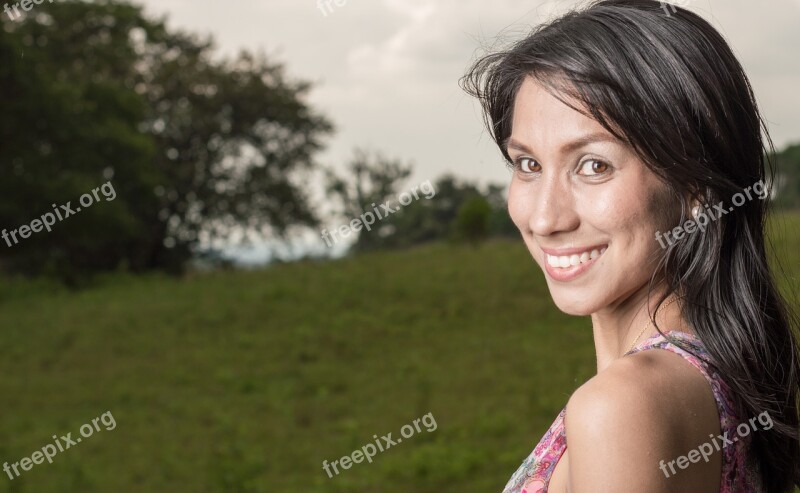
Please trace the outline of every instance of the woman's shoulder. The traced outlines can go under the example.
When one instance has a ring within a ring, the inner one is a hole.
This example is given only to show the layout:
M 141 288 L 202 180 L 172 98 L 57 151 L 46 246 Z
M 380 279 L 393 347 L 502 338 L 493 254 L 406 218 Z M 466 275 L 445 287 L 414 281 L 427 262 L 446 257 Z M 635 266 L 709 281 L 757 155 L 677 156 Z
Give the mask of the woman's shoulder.
M 572 396 L 567 407 L 568 412 L 586 408 L 594 413 L 603 412 L 603 408 L 634 418 L 639 415 L 646 419 L 655 420 L 665 426 L 680 426 L 686 418 L 701 419 L 707 414 L 708 422 L 719 427 L 719 417 L 713 391 L 707 377 L 693 364 L 679 354 L 668 351 L 641 351 L 615 361 L 576 390 Z
M 580 464 L 578 470 L 600 473 L 618 470 L 621 478 L 639 478 L 639 487 L 650 488 L 664 479 L 659 466 L 661 460 L 670 461 L 707 440 L 710 434 L 720 434 L 720 422 L 716 402 L 709 382 L 701 371 L 680 354 L 668 351 L 641 351 L 617 360 L 574 392 L 568 403 L 565 418 L 565 425 L 571 464 Z M 684 474 L 682 480 L 689 480 L 697 474 L 708 474 L 707 467 L 719 467 L 719 456 L 706 463 L 693 465 L 694 470 Z M 677 486 L 677 481 L 671 481 L 671 486 Z

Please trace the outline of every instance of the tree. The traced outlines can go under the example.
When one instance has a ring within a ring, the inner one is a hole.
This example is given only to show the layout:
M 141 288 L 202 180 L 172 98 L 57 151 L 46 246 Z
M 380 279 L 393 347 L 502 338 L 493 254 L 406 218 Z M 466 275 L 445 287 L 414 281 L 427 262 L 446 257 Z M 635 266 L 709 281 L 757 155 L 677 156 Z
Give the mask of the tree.
M 387 158 L 378 152 L 373 152 L 363 149 L 356 149 L 352 159 L 347 166 L 347 176 L 341 176 L 330 170 L 326 171 L 328 193 L 338 201 L 338 209 L 333 213 L 336 220 L 347 223 L 365 213 L 376 209 L 380 212 L 382 204 L 393 201 L 396 205 L 395 197 L 399 191 L 400 184 L 406 180 L 412 171 L 410 165 L 404 165 L 400 160 Z M 355 245 L 355 250 L 369 250 L 389 246 L 396 231 L 396 216 L 386 216 L 386 219 L 376 220 L 375 226 L 369 231 L 362 230 Z M 392 203 L 388 206 L 393 210 Z
M 505 191 L 507 187 L 490 183 L 487 188 L 486 194 L 486 198 L 490 205 L 492 210 L 489 222 L 490 236 L 518 238 L 520 233 L 518 229 L 511 219 L 508 212 L 506 192 Z
M 145 19 L 140 8 L 115 0 L 90 3 L 69 0 L 39 6 L 26 19 L 3 23 L 0 33 L 0 81 L 4 90 L 0 122 L 0 190 L 4 198 L 0 213 L 0 225 L 10 228 L 29 222 L 53 203 L 63 204 L 111 179 L 118 193 L 114 202 L 94 206 L 27 243 L 2 250 L 6 266 L 29 272 L 42 272 L 46 266 L 68 278 L 81 271 L 109 269 L 124 264 L 137 271 L 157 268 L 177 271 L 198 247 L 236 238 L 283 237 L 297 227 L 317 224 L 299 178 L 316 167 L 312 158 L 322 147 L 321 139 L 333 130 L 332 125 L 303 102 L 311 84 L 287 78 L 284 66 L 245 52 L 232 59 L 215 59 L 212 40 L 166 29 L 164 20 Z
M 492 214 L 492 210 L 491 206 L 486 198 L 482 196 L 475 196 L 466 201 L 460 208 L 453 226 L 454 236 L 456 240 L 465 240 L 471 243 L 476 243 L 485 240 L 489 234 L 490 219 Z
M 795 144 L 786 148 L 773 157 L 777 165 L 775 189 L 775 200 L 778 207 L 785 208 L 796 209 L 800 208 L 800 144 Z
M 117 197 L 111 202 L 96 204 L 52 226 L 52 232 L 40 232 L 18 243 L 2 242 L 0 248 L 6 269 L 32 273 L 51 273 L 73 282 L 81 271 L 113 268 L 122 261 L 146 228 L 145 218 L 147 210 L 158 211 L 151 189 L 159 180 L 159 172 L 148 163 L 156 151 L 151 139 L 137 130 L 147 111 L 144 101 L 126 86 L 134 81 L 125 40 L 129 32 L 141 24 L 135 10 L 120 6 L 98 6 L 96 11 L 88 4 L 44 5 L 26 20 L 4 23 L 0 32 L 0 85 L 4 90 L 0 121 L 0 225 L 12 232 L 53 210 L 53 205 L 71 204 L 76 210 L 79 197 L 111 179 Z

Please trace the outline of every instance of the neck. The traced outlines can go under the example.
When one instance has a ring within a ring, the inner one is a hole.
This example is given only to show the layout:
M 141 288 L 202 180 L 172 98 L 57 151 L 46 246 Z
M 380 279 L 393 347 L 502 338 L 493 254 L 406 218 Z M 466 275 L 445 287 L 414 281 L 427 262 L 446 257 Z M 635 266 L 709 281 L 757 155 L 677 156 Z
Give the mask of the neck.
M 651 322 L 642 333 L 650 317 L 655 311 L 657 302 L 664 293 L 663 289 L 655 290 L 648 301 L 646 285 L 637 292 L 621 300 L 612 303 L 592 314 L 592 321 L 598 373 L 625 354 L 634 343 L 638 343 L 659 332 Z M 655 319 L 662 332 L 670 330 L 679 330 L 692 333 L 682 318 L 680 312 L 679 302 L 673 302 L 677 295 L 673 294 L 662 303 Z

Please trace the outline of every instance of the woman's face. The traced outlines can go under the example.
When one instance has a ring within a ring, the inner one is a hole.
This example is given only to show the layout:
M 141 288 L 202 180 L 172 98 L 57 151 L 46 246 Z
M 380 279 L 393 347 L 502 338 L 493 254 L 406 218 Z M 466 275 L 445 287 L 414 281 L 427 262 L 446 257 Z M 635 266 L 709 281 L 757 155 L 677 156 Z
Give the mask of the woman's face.
M 534 79 L 529 76 L 522 85 L 515 100 L 512 132 L 506 148 L 516 168 L 509 191 L 509 212 L 534 259 L 544 271 L 550 292 L 558 308 L 572 315 L 588 315 L 612 304 L 622 302 L 641 289 L 645 289 L 656 266 L 655 259 L 664 252 L 655 237 L 656 231 L 664 231 L 669 227 L 657 218 L 662 217 L 668 190 L 626 144 L 617 139 L 594 120 L 562 103 Z

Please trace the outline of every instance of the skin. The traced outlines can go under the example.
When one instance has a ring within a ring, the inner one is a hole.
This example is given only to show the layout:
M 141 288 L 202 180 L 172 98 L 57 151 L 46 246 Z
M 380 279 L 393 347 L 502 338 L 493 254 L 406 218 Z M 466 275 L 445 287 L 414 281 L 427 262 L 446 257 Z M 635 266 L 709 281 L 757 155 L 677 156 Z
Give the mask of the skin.
M 667 189 L 626 144 L 616 139 L 597 122 L 561 102 L 531 76 L 524 81 L 516 97 L 508 152 L 516 167 L 509 190 L 508 210 L 536 263 L 542 268 L 553 300 L 560 310 L 576 316 L 591 316 L 597 360 L 597 374 L 572 394 L 566 412 L 567 450 L 554 471 L 548 490 L 553 493 L 640 492 L 719 492 L 721 470 L 720 452 L 716 452 L 707 463 L 701 461 L 667 478 L 659 468 L 659 460 L 671 461 L 720 433 L 719 417 L 713 395 L 703 375 L 680 356 L 664 350 L 649 350 L 621 358 L 632 344 L 658 332 L 651 326 L 639 336 L 665 287 L 657 283 L 648 306 L 648 284 L 662 250 L 653 234 L 670 228 L 663 218 L 665 203 L 669 203 Z M 607 245 L 607 249 L 583 275 L 568 281 L 555 280 L 545 271 L 545 249 L 558 249 Z M 657 313 L 656 321 L 662 329 L 694 333 L 681 316 L 678 301 Z

